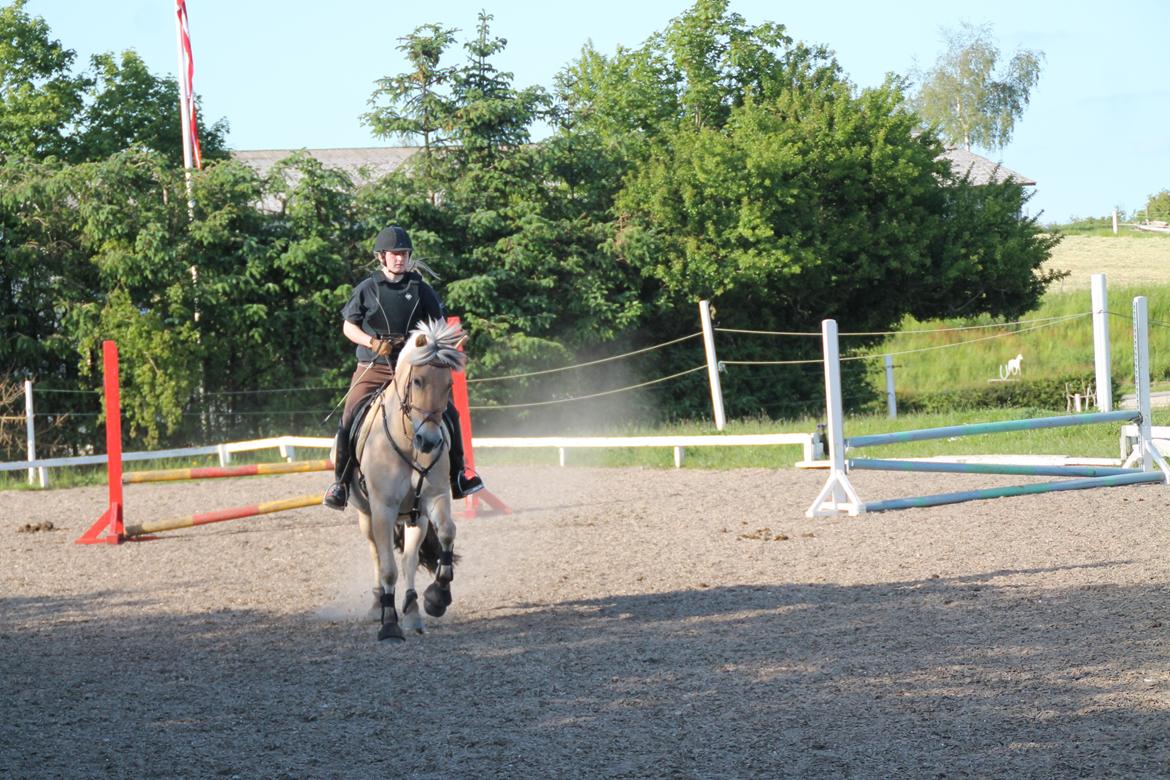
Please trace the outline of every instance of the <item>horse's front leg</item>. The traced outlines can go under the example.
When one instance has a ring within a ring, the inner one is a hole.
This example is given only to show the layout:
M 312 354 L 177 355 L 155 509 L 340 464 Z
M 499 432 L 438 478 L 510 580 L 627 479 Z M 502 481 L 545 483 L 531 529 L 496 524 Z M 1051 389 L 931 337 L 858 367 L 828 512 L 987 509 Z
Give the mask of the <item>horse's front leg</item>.
M 374 608 L 379 611 L 381 625 L 378 635 L 379 640 L 392 639 L 401 642 L 406 638 L 398 624 L 398 616 L 395 604 L 395 585 L 398 573 L 394 555 L 393 526 L 394 519 L 392 515 L 388 518 L 383 507 L 371 507 L 372 516 L 359 511 L 359 524 L 367 539 L 374 564 L 377 584 L 374 589 L 375 601 Z
M 424 625 L 419 611 L 417 593 L 415 587 L 415 578 L 419 561 L 419 550 L 428 528 L 428 517 L 421 513 L 416 523 L 404 522 L 403 527 L 402 571 L 404 580 L 403 627 L 407 630 L 412 630 L 421 635 L 424 631 Z
M 434 581 L 427 589 L 424 595 L 424 604 L 427 614 L 436 617 L 442 616 L 452 601 L 450 585 L 454 575 L 454 559 L 453 548 L 456 532 L 456 527 L 451 512 L 451 500 L 449 495 L 443 495 L 432 502 L 430 508 L 430 518 L 436 529 L 441 548 L 439 564 Z

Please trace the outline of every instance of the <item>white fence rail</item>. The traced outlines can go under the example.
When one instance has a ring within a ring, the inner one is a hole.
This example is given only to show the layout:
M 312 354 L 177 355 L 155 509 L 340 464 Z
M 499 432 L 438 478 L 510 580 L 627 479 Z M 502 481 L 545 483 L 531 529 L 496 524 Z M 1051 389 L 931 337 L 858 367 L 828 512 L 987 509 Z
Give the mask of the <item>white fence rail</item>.
M 602 437 L 577 437 L 473 438 L 473 448 L 478 449 L 503 448 L 554 448 L 558 450 L 560 465 L 565 466 L 565 450 L 575 448 L 673 447 L 675 467 L 682 467 L 687 447 L 800 445 L 802 449 L 802 461 L 814 461 L 818 456 L 814 434 L 782 433 L 777 434 L 752 434 L 717 436 L 697 435 L 662 436 Z
M 716 436 L 694 435 L 611 437 L 546 437 L 512 438 L 476 437 L 471 441 L 474 449 L 505 448 L 556 448 L 559 452 L 560 465 L 565 466 L 565 450 L 577 448 L 673 447 L 675 467 L 682 467 L 686 447 L 800 445 L 803 463 L 820 457 L 814 434 L 783 433 Z M 123 462 L 216 455 L 221 466 L 230 465 L 232 453 L 278 448 L 282 459 L 295 461 L 297 448 L 328 449 L 333 445 L 333 437 L 312 437 L 283 436 L 272 438 L 168 450 L 123 452 Z M 52 458 L 0 463 L 0 472 L 33 469 L 39 470 L 41 487 L 48 487 L 47 468 L 106 464 L 106 454 L 93 455 Z
M 217 455 L 221 466 L 229 465 L 233 453 L 273 449 L 278 449 L 285 460 L 295 460 L 295 448 L 330 448 L 333 443 L 333 438 L 283 436 L 273 438 L 227 443 L 216 445 L 165 450 L 124 452 L 122 458 L 124 462 Z M 88 465 L 101 465 L 107 462 L 106 454 L 63 457 L 0 463 L 0 472 L 28 469 L 38 469 L 41 487 L 48 487 L 47 469 L 53 467 L 74 467 Z

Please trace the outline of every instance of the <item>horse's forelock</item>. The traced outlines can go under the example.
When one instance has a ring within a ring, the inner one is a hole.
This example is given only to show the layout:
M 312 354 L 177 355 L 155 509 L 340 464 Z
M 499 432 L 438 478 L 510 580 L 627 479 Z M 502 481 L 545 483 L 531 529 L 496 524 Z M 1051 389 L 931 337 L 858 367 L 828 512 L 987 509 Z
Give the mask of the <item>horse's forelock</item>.
M 413 365 L 436 364 L 456 370 L 462 370 L 466 362 L 466 355 L 457 348 L 466 336 L 460 325 L 436 320 L 421 323 L 409 336 L 399 361 L 406 361 Z M 419 336 L 423 337 L 421 345 Z

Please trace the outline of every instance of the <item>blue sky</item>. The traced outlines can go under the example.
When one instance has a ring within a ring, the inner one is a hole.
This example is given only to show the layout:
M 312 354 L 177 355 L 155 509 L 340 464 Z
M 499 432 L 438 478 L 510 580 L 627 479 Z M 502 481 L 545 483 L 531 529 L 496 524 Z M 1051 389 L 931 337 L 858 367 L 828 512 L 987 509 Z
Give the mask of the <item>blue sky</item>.
M 964 22 L 991 24 L 1005 60 L 1019 47 L 1045 52 L 1042 76 L 1009 147 L 995 152 L 978 151 L 1039 182 L 1028 210 L 1049 221 L 1142 208 L 1150 194 L 1170 187 L 1170 57 L 1165 37 L 1170 27 L 1170 4 L 1162 0 L 1137 0 L 1120 6 L 1084 1 L 946 3 L 915 0 L 893 4 L 841 0 L 831 3 L 732 0 L 730 8 L 751 23 L 780 22 L 794 38 L 832 48 L 851 81 L 860 87 L 878 85 L 888 71 L 904 74 L 932 65 L 943 47 L 941 31 Z M 551 85 L 553 77 L 589 40 L 604 54 L 620 46 L 635 47 L 690 5 L 682 0 L 595 0 L 558 7 L 536 2 L 394 2 L 366 0 L 187 0 L 196 67 L 195 84 L 208 119 L 226 118 L 230 123 L 229 146 L 238 149 L 382 146 L 359 121 L 377 78 L 405 70 L 396 39 L 423 23 L 438 22 L 470 33 L 481 7 L 494 15 L 493 32 L 510 42 L 497 64 L 515 75 L 516 85 Z M 104 3 L 80 3 L 75 0 L 29 0 L 27 12 L 46 19 L 58 40 L 77 52 L 80 64 L 94 53 L 134 48 L 156 73 L 174 74 L 178 66 L 171 0 L 116 0 Z

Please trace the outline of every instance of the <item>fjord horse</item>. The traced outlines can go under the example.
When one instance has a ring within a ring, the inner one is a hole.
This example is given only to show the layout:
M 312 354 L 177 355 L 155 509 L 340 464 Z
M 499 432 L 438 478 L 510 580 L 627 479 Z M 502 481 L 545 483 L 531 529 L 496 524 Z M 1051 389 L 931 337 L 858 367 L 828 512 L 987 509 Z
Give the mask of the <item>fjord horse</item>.
M 359 465 L 352 479 L 350 494 L 359 513 L 359 525 L 368 541 L 375 570 L 375 607 L 382 617 L 378 638 L 405 641 L 404 629 L 421 634 L 425 631 L 415 588 L 415 573 L 420 562 L 436 576 L 424 595 L 424 607 L 428 615 L 439 618 L 450 604 L 455 558 L 453 551 L 456 529 L 452 518 L 449 482 L 449 457 L 450 435 L 442 416 L 450 398 L 453 371 L 464 368 L 466 357 L 458 348 L 465 336 L 460 326 L 432 320 L 417 327 L 408 337 L 396 363 L 394 379 L 375 402 L 363 426 L 356 451 Z M 395 560 L 395 547 L 400 551 L 404 587 L 401 625 L 395 602 L 398 567 Z

